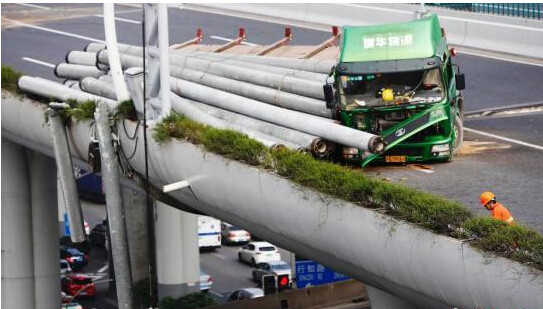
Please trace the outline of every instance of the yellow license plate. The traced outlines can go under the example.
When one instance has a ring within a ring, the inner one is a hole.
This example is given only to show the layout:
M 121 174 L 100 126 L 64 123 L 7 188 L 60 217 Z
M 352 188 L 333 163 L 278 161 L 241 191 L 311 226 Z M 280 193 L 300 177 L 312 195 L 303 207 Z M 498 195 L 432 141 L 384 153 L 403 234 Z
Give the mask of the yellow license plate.
M 406 161 L 406 156 L 385 156 L 385 159 L 386 163 L 405 163 Z

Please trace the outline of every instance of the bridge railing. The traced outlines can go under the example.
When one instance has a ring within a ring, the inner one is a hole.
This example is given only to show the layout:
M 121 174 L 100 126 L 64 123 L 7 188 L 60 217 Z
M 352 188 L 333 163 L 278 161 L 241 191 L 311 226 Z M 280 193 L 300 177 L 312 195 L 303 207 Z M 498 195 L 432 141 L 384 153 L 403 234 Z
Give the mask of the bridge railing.
M 426 5 L 456 10 L 472 12 L 492 14 L 523 18 L 539 19 L 543 19 L 543 7 L 541 3 L 429 3 Z

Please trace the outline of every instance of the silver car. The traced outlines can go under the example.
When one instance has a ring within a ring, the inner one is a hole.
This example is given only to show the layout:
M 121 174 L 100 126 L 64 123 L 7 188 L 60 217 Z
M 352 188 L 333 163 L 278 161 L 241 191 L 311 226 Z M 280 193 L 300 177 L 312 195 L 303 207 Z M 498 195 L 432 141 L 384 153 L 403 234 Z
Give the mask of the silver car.
M 262 277 L 265 275 L 272 275 L 276 276 L 283 275 L 288 275 L 289 283 L 291 279 L 291 268 L 289 264 L 283 261 L 277 261 L 275 262 L 266 262 L 257 264 L 256 268 L 252 273 L 252 277 L 253 281 L 260 285 L 261 285 L 262 281 Z

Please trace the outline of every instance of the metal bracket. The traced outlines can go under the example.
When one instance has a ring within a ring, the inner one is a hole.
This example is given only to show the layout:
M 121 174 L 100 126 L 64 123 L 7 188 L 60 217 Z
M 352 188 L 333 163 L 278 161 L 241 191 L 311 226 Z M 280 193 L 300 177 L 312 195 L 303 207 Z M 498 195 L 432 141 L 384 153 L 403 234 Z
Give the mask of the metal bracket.
M 189 187 L 188 188 L 197 201 L 198 199 L 196 195 L 192 189 L 188 180 L 184 180 L 182 181 L 176 182 L 171 184 L 165 185 L 162 187 L 162 191 L 165 193 L 167 193 L 185 188 Z

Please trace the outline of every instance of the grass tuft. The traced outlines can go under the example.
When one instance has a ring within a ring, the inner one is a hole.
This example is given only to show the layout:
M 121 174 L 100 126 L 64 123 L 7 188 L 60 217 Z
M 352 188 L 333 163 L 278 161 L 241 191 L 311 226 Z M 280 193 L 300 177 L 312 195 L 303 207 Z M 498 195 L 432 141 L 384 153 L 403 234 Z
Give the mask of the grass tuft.
M 19 79 L 23 74 L 16 71 L 11 68 L 12 67 L 6 66 L 1 66 L 1 88 L 9 91 L 15 93 L 21 93 L 20 89 L 18 87 L 18 81 Z
M 115 118 L 123 118 L 135 121 L 137 121 L 138 117 L 133 101 L 130 99 L 121 102 L 117 105 L 115 113 Z
M 80 104 L 71 104 L 69 105 L 74 106 L 67 110 L 68 115 L 72 117 L 77 121 L 93 120 L 94 118 L 94 113 L 97 105 L 96 101 L 92 100 L 89 100 L 84 102 Z

